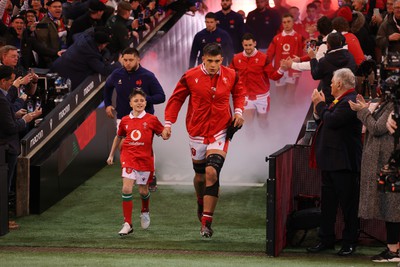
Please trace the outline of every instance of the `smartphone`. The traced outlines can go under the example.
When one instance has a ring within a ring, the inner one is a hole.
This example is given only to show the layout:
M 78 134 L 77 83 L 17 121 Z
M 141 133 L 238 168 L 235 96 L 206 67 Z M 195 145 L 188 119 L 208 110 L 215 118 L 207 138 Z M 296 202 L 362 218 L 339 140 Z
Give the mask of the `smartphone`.
M 144 26 L 144 21 L 143 14 L 139 14 L 138 21 L 138 23 L 140 27 L 143 26 Z
M 149 7 L 146 7 L 145 9 L 145 13 L 144 17 L 146 18 L 150 17 L 150 11 Z
M 21 85 L 19 88 L 19 92 L 21 96 L 22 95 L 25 94 L 24 89 L 25 91 L 25 86 Z
M 310 48 L 314 50 L 316 49 L 317 40 L 316 42 L 316 40 L 312 40 L 308 42 L 307 43 L 307 47 L 306 45 L 307 50 Z
M 381 15 L 380 14 L 379 8 L 374 8 L 373 11 L 373 15 L 377 16 Z
M 35 108 L 38 109 L 41 107 L 41 101 L 38 97 L 37 101 L 36 99 Z
M 34 109 L 32 101 L 29 100 L 27 103 L 27 112 L 30 113 L 34 111 Z

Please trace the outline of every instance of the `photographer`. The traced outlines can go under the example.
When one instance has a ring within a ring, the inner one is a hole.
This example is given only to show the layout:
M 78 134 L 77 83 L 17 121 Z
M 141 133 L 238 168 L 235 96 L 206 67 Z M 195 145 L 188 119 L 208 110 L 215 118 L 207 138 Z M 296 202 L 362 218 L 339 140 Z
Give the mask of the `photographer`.
M 343 68 L 348 68 L 354 73 L 357 67 L 353 56 L 345 47 L 344 49 L 345 41 L 345 37 L 340 33 L 336 32 L 328 35 L 327 42 L 327 47 L 328 49 L 324 57 L 319 60 L 316 59 L 316 56 L 313 50 L 309 49 L 308 53 L 311 59 L 310 63 L 311 69 L 311 73 L 314 80 L 320 80 L 320 83 L 317 90 L 322 90 L 325 95 L 326 99 L 326 103 L 329 104 L 335 99 L 331 94 L 331 81 L 334 71 Z
M 394 140 L 386 127 L 386 123 L 388 116 L 393 109 L 393 104 L 383 98 L 379 103 L 372 104 L 366 103 L 362 95 L 357 95 L 356 103 L 349 101 L 350 107 L 357 112 L 357 116 L 366 128 L 361 167 L 359 217 L 365 219 L 376 219 L 386 221 L 387 241 L 387 247 L 384 251 L 377 255 L 372 257 L 372 261 L 377 262 L 400 262 L 400 258 L 398 252 L 399 246 L 400 222 L 400 194 L 387 192 L 378 191 L 377 175 L 381 169 L 388 161 L 393 150 Z

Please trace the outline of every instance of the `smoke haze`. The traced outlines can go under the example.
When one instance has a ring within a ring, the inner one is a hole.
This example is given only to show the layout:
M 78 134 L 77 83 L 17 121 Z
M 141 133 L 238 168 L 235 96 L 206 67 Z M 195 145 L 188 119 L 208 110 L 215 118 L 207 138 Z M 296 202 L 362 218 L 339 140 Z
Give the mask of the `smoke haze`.
M 271 110 L 268 116 L 268 126 L 265 130 L 255 126 L 253 136 L 249 136 L 245 126 L 237 132 L 229 146 L 228 155 L 221 173 L 221 184 L 238 183 L 264 183 L 268 177 L 268 165 L 265 161 L 265 158 L 288 144 L 294 144 L 296 140 L 311 102 L 310 96 L 317 83 L 313 81 L 309 72 L 304 72 L 300 83 L 295 93 L 295 103 L 291 105 L 276 103 L 275 83 L 271 80 Z M 141 62 L 142 66 L 155 73 L 166 94 L 167 102 L 181 76 L 187 69 L 191 45 L 195 33 L 204 28 L 204 18 L 198 14 L 194 17 L 185 16 L 160 40 L 147 51 Z M 185 119 L 188 101 L 186 101 L 181 110 L 177 121 L 172 127 L 172 136 L 168 141 L 164 141 L 161 137 L 154 140 L 154 150 L 156 157 L 156 170 L 158 181 L 185 183 L 191 184 L 194 174 L 191 160 L 188 135 L 186 130 Z M 157 117 L 164 123 L 164 111 L 166 103 L 155 106 Z

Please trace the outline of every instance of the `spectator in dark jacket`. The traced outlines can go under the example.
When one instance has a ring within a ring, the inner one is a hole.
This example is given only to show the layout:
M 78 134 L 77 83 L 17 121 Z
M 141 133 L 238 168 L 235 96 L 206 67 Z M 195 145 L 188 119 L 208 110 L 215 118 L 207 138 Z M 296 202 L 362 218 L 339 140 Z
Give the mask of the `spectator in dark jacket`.
M 53 72 L 57 72 L 61 77 L 68 78 L 71 80 L 72 91 L 73 90 L 90 75 L 97 73 L 107 76 L 116 68 L 120 66 L 119 62 L 112 64 L 108 64 L 104 61 L 101 53 L 110 41 L 109 35 L 102 31 L 96 31 L 96 32 L 83 35 L 79 38 L 74 43 L 64 54 L 53 63 L 51 70 Z
M 83 15 L 74 20 L 72 24 L 69 32 L 67 37 L 67 41 L 68 47 L 74 42 L 75 34 L 81 33 L 88 29 L 92 27 L 100 26 L 104 26 L 102 19 L 102 17 L 106 8 L 105 4 L 97 0 L 91 0 L 90 2 L 88 11 Z
M 109 18 L 106 24 L 111 30 L 113 34 L 111 41 L 108 47 L 111 53 L 115 55 L 115 59 L 117 58 L 119 53 L 124 49 L 129 46 L 130 40 L 130 33 L 132 30 L 132 25 L 128 25 L 130 15 L 132 8 L 128 2 L 122 1 L 118 5 L 117 10 L 117 14 Z
M 355 11 L 352 18 L 353 18 L 351 25 L 350 31 L 357 37 L 360 43 L 362 49 L 365 55 L 368 55 L 373 57 L 371 58 L 375 58 L 375 40 L 372 36 L 364 15 L 360 12 Z
M 393 14 L 389 14 L 387 18 L 384 20 L 379 28 L 378 33 L 376 38 L 378 46 L 382 48 L 383 53 L 385 54 L 386 47 L 389 52 L 396 52 L 400 51 L 400 31 L 399 27 L 400 21 L 400 1 L 395 1 L 395 9 Z
M 331 94 L 331 82 L 334 71 L 343 68 L 348 68 L 354 72 L 355 72 L 357 67 L 354 58 L 347 49 L 343 48 L 345 41 L 344 36 L 340 33 L 335 32 L 328 35 L 327 42 L 327 47 L 328 49 L 324 57 L 323 57 L 318 61 L 315 57 L 315 52 L 311 49 L 309 49 L 308 53 L 311 59 L 310 63 L 311 67 L 311 73 L 314 80 L 321 80 L 318 89 L 323 91 L 325 95 L 325 101 L 328 105 L 335 99 Z
M 37 39 L 46 47 L 59 51 L 66 48 L 66 44 L 67 28 L 64 20 L 62 17 L 62 4 L 61 0 L 49 0 L 46 4 L 48 9 L 48 13 L 46 15 L 36 26 L 35 34 Z M 55 59 L 55 57 L 44 57 L 40 56 L 39 59 L 41 67 L 48 68 Z

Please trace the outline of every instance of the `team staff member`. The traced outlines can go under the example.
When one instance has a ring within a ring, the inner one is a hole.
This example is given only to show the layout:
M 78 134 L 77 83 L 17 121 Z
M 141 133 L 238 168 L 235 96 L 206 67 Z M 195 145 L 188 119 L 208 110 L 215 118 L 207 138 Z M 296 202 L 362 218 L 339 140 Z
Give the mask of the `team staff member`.
M 154 74 L 140 65 L 140 56 L 138 50 L 134 48 L 126 48 L 122 53 L 122 62 L 123 66 L 113 71 L 113 73 L 108 77 L 105 85 L 104 98 L 107 116 L 114 119 L 114 115 L 113 111 L 116 110 L 117 119 L 120 119 L 124 116 L 129 114 L 131 110 L 129 103 L 129 96 L 133 89 L 137 88 L 145 91 L 147 104 L 145 109 L 147 113 L 154 114 L 154 104 L 159 104 L 165 102 L 165 94 L 159 82 Z M 116 107 L 112 106 L 112 95 L 115 88 L 117 94 Z
M 270 62 L 268 64 L 267 56 L 256 49 L 257 42 L 251 33 L 245 33 L 242 39 L 243 52 L 236 54 L 233 59 L 229 67 L 237 71 L 241 80 L 246 86 L 246 94 L 245 109 L 243 115 L 246 121 L 246 126 L 248 135 L 255 132 L 247 126 L 253 126 L 254 117 L 258 116 L 260 126 L 265 129 L 267 122 L 267 113 L 270 108 L 270 84 L 269 79 L 276 80 L 281 79 L 286 68 L 275 70 Z
M 255 37 L 258 44 L 258 49 L 263 52 L 265 52 L 273 38 L 278 32 L 279 28 L 281 24 L 281 17 L 277 10 L 270 8 L 267 0 L 255 0 L 256 5 L 256 9 L 250 12 L 249 13 L 246 19 L 246 30 L 252 33 Z
M 165 94 L 159 82 L 154 74 L 140 65 L 140 56 L 138 51 L 134 48 L 126 48 L 122 53 L 122 64 L 123 66 L 113 71 L 113 72 L 107 79 L 105 84 L 104 99 L 106 109 L 106 113 L 109 118 L 115 118 L 114 113 L 116 109 L 117 127 L 121 118 L 129 114 L 131 110 L 129 102 L 129 96 L 134 88 L 143 90 L 146 95 L 146 100 L 147 104 L 145 110 L 147 113 L 154 114 L 154 104 L 159 104 L 165 102 Z M 117 95 L 115 108 L 112 104 L 112 96 L 115 88 Z M 155 190 L 155 184 L 151 184 L 151 191 Z
M 176 122 L 179 111 L 188 96 L 190 96 L 186 120 L 186 125 L 190 140 L 190 144 L 193 166 L 195 172 L 194 185 L 198 199 L 199 220 L 201 216 L 201 227 L 200 234 L 208 239 L 213 233 L 211 226 L 214 211 L 218 200 L 219 184 L 219 175 L 227 153 L 228 147 L 227 129 L 232 123 L 239 128 L 243 123 L 242 113 L 244 108 L 245 90 L 235 71 L 221 65 L 223 60 L 221 47 L 215 43 L 205 45 L 203 52 L 203 63 L 195 68 L 189 70 L 182 76 L 166 106 L 165 115 L 165 137 L 171 136 L 171 125 Z M 232 119 L 230 103 L 230 95 L 232 95 L 235 113 Z
M 357 113 L 350 108 L 349 101 L 355 102 L 357 94 L 355 90 L 355 76 L 349 68 L 342 68 L 334 72 L 331 84 L 331 94 L 335 99 L 328 107 L 323 91 L 314 90 L 311 96 L 314 108 L 314 116 L 318 124 L 313 146 L 315 153 L 310 159 L 311 167 L 318 167 L 321 171 L 322 180 L 321 191 L 321 223 L 318 234 L 320 239 L 319 243 L 313 247 L 307 248 L 307 252 L 316 253 L 325 250 L 334 248 L 335 238 L 335 224 L 338 205 L 341 207 L 345 223 L 345 227 L 342 233 L 343 242 L 342 247 L 337 254 L 342 257 L 350 255 L 355 252 L 358 235 L 358 213 L 359 181 L 361 162 L 362 145 L 361 140 L 361 131 L 362 125 L 357 117 Z
M 242 47 L 241 43 L 243 34 L 245 33 L 244 20 L 242 16 L 236 12 L 231 9 L 232 4 L 232 0 L 221 0 L 221 5 L 222 9 L 215 13 L 218 24 L 216 25 L 220 28 L 226 31 L 230 35 L 235 53 L 238 53 L 242 51 Z
M 217 27 L 217 19 L 215 14 L 211 12 L 206 14 L 205 19 L 206 28 L 200 31 L 195 35 L 192 46 L 190 54 L 189 63 L 189 68 L 193 68 L 202 62 L 203 50 L 206 44 L 213 43 L 217 43 L 221 45 L 223 53 L 223 65 L 227 66 L 232 59 L 234 54 L 232 42 L 231 38 L 227 32 L 222 29 Z

